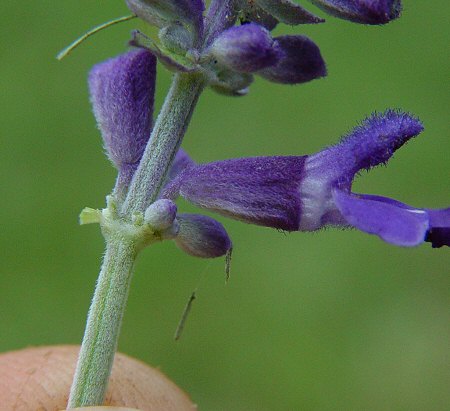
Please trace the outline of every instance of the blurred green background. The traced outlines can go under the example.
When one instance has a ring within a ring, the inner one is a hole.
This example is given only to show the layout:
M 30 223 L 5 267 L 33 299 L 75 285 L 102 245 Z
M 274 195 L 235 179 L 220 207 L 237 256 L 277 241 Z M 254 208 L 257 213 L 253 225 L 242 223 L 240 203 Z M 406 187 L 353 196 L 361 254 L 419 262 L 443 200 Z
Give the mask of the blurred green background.
M 432 249 L 428 244 L 414 249 L 396 248 L 361 232 L 332 230 L 284 235 L 276 231 L 220 218 L 232 237 L 235 249 L 230 283 L 224 286 L 223 259 L 209 261 L 188 257 L 169 241 L 144 251 L 138 261 L 119 345 L 121 351 L 159 367 L 192 396 L 202 410 L 224 411 L 279 410 L 449 410 L 450 256 L 448 249 Z M 31 345 L 80 343 L 104 243 L 97 226 L 78 227 L 78 212 L 85 206 L 104 207 L 104 198 L 114 184 L 115 172 L 105 158 L 88 99 L 86 77 L 91 65 L 124 51 L 131 28 L 149 29 L 135 19 L 98 34 L 61 63 L 54 59 L 57 52 L 90 27 L 128 13 L 123 1 L 70 0 L 31 2 L 3 2 L 0 46 L 1 196 L 0 351 L 12 350 Z M 246 98 L 235 99 L 204 92 L 183 145 L 197 162 L 242 156 L 311 153 L 337 141 L 340 136 L 372 111 L 397 106 L 421 116 L 427 131 L 398 152 L 388 165 L 361 176 L 354 187 L 361 192 L 391 196 L 416 206 L 443 207 L 449 204 L 448 73 L 449 1 L 405 1 L 403 18 L 385 27 L 363 27 L 329 17 L 324 25 L 297 28 L 279 27 L 277 33 L 306 33 L 319 44 L 329 68 L 329 78 L 297 87 L 274 85 L 258 78 Z M 199 293 L 181 341 L 173 342 L 173 334 L 188 296 L 197 285 Z M 159 66 L 157 106 L 161 105 L 171 74 Z M 184 203 L 180 203 L 181 210 L 195 210 Z

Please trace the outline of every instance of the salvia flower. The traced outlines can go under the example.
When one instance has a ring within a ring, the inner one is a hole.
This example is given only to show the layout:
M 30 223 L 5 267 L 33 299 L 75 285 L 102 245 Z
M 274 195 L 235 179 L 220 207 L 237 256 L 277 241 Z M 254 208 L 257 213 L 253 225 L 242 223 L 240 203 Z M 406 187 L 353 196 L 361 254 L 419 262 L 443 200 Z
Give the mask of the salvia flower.
M 353 227 L 370 234 L 375 234 L 386 242 L 401 246 L 415 246 L 425 241 L 431 242 L 434 248 L 450 244 L 450 209 L 435 210 L 412 207 L 392 199 L 378 196 L 353 193 L 351 188 L 354 177 L 361 169 L 368 169 L 387 162 L 395 151 L 423 130 L 420 121 L 405 113 L 389 110 L 382 114 L 376 114 L 366 120 L 349 134 L 338 144 L 313 155 L 303 156 L 279 156 L 235 159 L 189 166 L 169 183 L 160 194 L 162 198 L 174 199 L 179 195 L 198 206 L 244 222 L 290 231 L 315 231 L 326 226 Z
M 89 88 L 94 114 L 101 132 L 106 152 L 111 161 L 119 171 L 120 184 L 126 186 L 130 180 L 139 163 L 151 133 L 153 122 L 153 111 L 156 71 L 156 58 L 147 50 L 134 50 L 94 66 L 89 75 Z

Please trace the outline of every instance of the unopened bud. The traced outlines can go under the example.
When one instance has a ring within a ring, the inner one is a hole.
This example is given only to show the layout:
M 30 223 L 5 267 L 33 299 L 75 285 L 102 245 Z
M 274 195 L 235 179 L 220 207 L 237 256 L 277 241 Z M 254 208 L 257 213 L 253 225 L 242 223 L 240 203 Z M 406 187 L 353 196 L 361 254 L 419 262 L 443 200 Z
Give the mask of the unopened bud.
M 215 220 L 207 216 L 192 214 L 181 214 L 176 218 L 179 222 L 179 230 L 178 235 L 175 239 L 176 244 L 184 251 L 190 255 L 203 258 L 211 258 L 223 256 L 229 251 L 232 245 L 231 241 L 222 224 Z

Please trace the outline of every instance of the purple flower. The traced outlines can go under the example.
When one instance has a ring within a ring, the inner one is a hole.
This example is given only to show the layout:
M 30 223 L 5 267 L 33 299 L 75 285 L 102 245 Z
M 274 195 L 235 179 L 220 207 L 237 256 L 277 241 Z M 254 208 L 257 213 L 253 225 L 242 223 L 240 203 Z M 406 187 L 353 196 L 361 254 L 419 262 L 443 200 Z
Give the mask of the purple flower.
M 284 36 L 272 38 L 267 30 L 263 27 L 253 23 L 230 28 L 219 35 L 210 47 L 209 52 L 216 60 L 220 64 L 231 70 L 243 73 L 256 73 L 271 81 L 280 83 L 291 84 L 303 83 L 326 75 L 326 67 L 317 45 L 305 36 Z
M 402 8 L 400 0 L 310 0 L 311 2 L 330 14 L 343 19 L 358 23 L 376 25 L 385 24 L 399 17 Z
M 394 152 L 411 138 L 419 134 L 423 128 L 420 121 L 405 113 L 389 110 L 383 114 L 373 115 L 357 127 L 338 144 L 313 155 L 245 158 L 221 161 L 200 165 L 192 165 L 179 174 L 164 189 L 160 197 L 174 199 L 179 195 L 196 205 L 242 221 L 289 231 L 314 231 L 326 226 L 354 227 L 370 234 L 376 234 L 385 241 L 400 246 L 414 246 L 428 240 L 435 247 L 450 245 L 450 209 L 435 210 L 416 208 L 385 197 L 352 193 L 351 188 L 354 177 L 360 171 L 387 162 Z
M 401 10 L 401 0 L 309 0 L 309 1 L 333 16 L 358 23 L 369 24 L 385 24 L 394 19 L 399 17 Z M 309 23 L 319 23 L 325 21 L 290 0 L 241 0 L 240 4 L 244 15 L 247 20 L 257 22 L 264 25 L 269 29 L 273 29 L 278 21 L 288 24 L 293 25 Z M 268 19 L 272 16 L 272 20 Z
M 148 50 L 134 50 L 96 65 L 91 71 L 89 77 L 89 86 L 93 110 L 102 135 L 106 151 L 113 164 L 130 180 L 141 158 L 150 135 L 153 123 L 153 109 L 156 73 L 156 59 Z

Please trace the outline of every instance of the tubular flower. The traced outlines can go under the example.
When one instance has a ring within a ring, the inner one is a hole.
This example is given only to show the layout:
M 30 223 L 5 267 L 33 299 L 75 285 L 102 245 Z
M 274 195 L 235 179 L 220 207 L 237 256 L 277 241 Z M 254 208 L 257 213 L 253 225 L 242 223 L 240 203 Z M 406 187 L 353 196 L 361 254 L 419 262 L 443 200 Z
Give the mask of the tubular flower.
M 121 184 L 126 185 L 130 180 L 139 163 L 149 138 L 153 125 L 153 110 L 156 74 L 156 58 L 147 50 L 134 50 L 96 65 L 89 74 L 89 89 L 94 112 L 103 140 L 106 153 L 111 161 L 119 171 L 121 178 Z
M 425 241 L 431 242 L 434 248 L 450 244 L 450 208 L 437 210 L 412 207 L 392 199 L 378 196 L 353 193 L 351 188 L 354 177 L 361 169 L 368 169 L 387 162 L 394 152 L 423 129 L 420 121 L 405 113 L 390 110 L 382 114 L 370 117 L 357 127 L 338 144 L 313 155 L 303 156 L 280 156 L 233 159 L 188 167 L 166 185 L 161 194 L 162 198 L 174 199 L 179 195 L 195 205 L 244 222 L 290 231 L 314 231 L 326 226 L 353 227 L 370 234 L 375 234 L 385 241 L 400 246 L 415 246 Z

